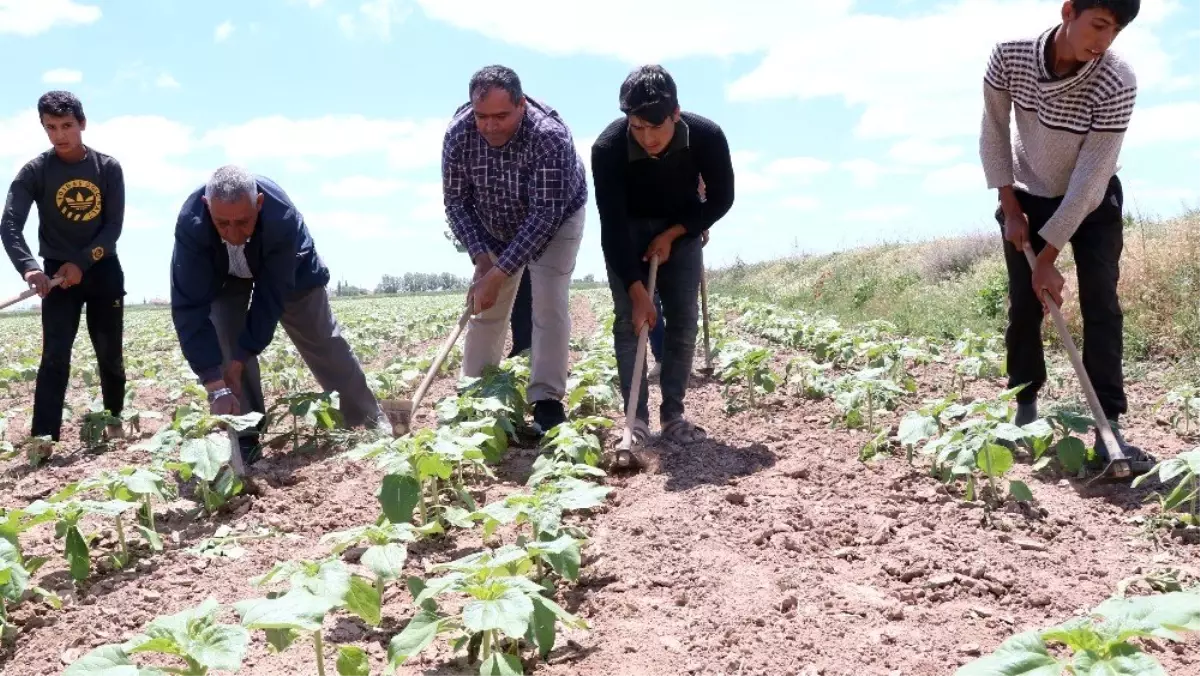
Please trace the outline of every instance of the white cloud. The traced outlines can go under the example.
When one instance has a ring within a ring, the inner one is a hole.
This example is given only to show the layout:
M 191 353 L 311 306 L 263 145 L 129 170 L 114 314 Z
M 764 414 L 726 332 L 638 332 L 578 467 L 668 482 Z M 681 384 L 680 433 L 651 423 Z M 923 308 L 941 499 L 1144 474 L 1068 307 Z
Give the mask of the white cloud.
M 59 25 L 84 25 L 93 23 L 101 17 L 101 9 L 95 5 L 78 3 L 73 0 L 0 0 L 0 34 L 14 34 L 27 37 L 43 33 Z
M 784 208 L 797 211 L 812 211 L 818 209 L 820 205 L 820 201 L 816 198 L 809 196 L 792 196 L 784 198 L 780 203 Z
M 833 167 L 829 162 L 815 158 L 803 157 L 776 158 L 759 167 L 763 160 L 762 153 L 755 151 L 735 151 L 731 153 L 738 191 L 751 193 L 782 189 L 808 184 L 815 177 L 829 171 Z
M 228 39 L 233 34 L 235 27 L 231 21 L 227 20 L 216 27 L 214 34 L 214 42 L 222 42 Z
M 909 215 L 913 210 L 910 205 L 889 205 L 850 210 L 843 214 L 843 218 L 848 221 L 871 223 L 888 223 Z
M 941 144 L 920 138 L 912 138 L 893 145 L 887 155 L 893 160 L 904 164 L 915 165 L 940 165 L 953 160 L 963 153 L 963 148 L 957 145 Z
M 410 230 L 397 224 L 393 218 L 384 213 L 372 212 L 335 210 L 327 211 L 304 212 L 304 220 L 313 233 L 315 239 L 323 235 L 329 237 L 348 238 L 352 240 L 365 240 L 394 239 L 408 234 Z
M 181 87 L 180 83 L 171 75 L 169 73 L 163 72 L 155 79 L 155 85 L 160 88 L 169 89 L 177 89 Z
M 29 108 L 18 112 L 7 118 L 0 119 L 0 159 L 12 163 L 11 167 L 14 173 L 36 154 L 49 148 L 50 144 L 39 123 L 39 118 L 35 108 Z
M 168 72 L 150 66 L 143 62 L 139 61 L 119 69 L 115 77 L 115 82 L 119 84 L 130 82 L 135 84 L 144 91 L 154 88 L 163 89 L 176 89 L 180 87 L 180 83 Z
M 852 174 L 855 187 L 869 188 L 877 185 L 879 178 L 888 171 L 874 160 L 862 158 L 839 162 L 839 168 Z
M 918 138 L 931 140 L 977 135 L 983 74 L 992 45 L 998 40 L 1039 33 L 1057 21 L 1062 0 L 958 0 L 952 4 L 930 4 L 926 10 L 907 8 L 905 17 L 885 16 L 855 10 L 851 0 L 811 3 L 758 0 L 736 3 L 719 0 L 696 0 L 682 14 L 675 4 L 620 0 L 605 4 L 578 3 L 567 12 L 554 0 L 529 0 L 521 12 L 495 13 L 491 0 L 417 0 L 429 17 L 506 42 L 554 55 L 587 54 L 610 56 L 632 63 L 703 56 L 763 55 L 756 68 L 730 85 L 726 94 L 733 100 L 838 98 L 859 116 L 855 134 L 865 139 Z M 1136 65 L 1140 87 L 1147 90 L 1179 85 L 1172 70 L 1193 68 L 1185 58 L 1174 64 L 1157 35 L 1183 7 L 1178 0 L 1145 0 L 1137 21 L 1121 35 L 1115 49 Z M 854 36 L 855 49 L 844 48 L 847 35 Z
M 80 83 L 83 78 L 82 72 L 78 70 L 60 68 L 50 70 L 44 73 L 42 77 L 43 83 L 52 84 L 73 84 Z
M 187 167 L 183 162 L 194 151 L 198 149 L 190 127 L 164 117 L 147 115 L 126 115 L 90 125 L 87 132 L 87 142 L 98 150 L 112 155 L 121 163 L 128 188 L 152 191 L 174 196 L 179 196 L 193 189 L 206 179 L 208 171 Z
M 1200 124 L 1196 124 L 1200 117 L 1200 101 L 1160 104 L 1141 108 L 1135 107 L 1125 141 L 1126 146 L 1136 148 L 1158 143 L 1169 142 L 1173 144 L 1191 141 L 1200 140 Z
M 403 22 L 413 11 L 411 7 L 399 0 L 367 0 L 359 5 L 357 13 L 343 13 L 338 16 L 339 27 L 348 38 L 354 39 L 364 32 L 370 33 L 384 40 L 390 39 L 393 26 Z M 320 4 L 319 0 L 316 4 L 310 3 L 311 7 Z
M 329 115 L 317 118 L 295 120 L 279 115 L 254 119 L 235 126 L 222 127 L 208 132 L 202 141 L 207 145 L 221 146 L 230 158 L 236 161 L 247 161 L 265 159 L 328 159 L 383 151 L 392 168 L 400 170 L 423 168 L 439 162 L 446 121 L 437 119 L 410 120 L 369 118 L 356 115 Z
M 336 181 L 326 183 L 321 186 L 321 194 L 329 197 L 353 199 L 368 199 L 386 197 L 399 192 L 409 185 L 407 181 L 366 176 L 348 176 Z
M 793 39 L 798 26 L 826 24 L 849 10 L 852 0 L 827 0 L 807 3 L 758 0 L 736 3 L 719 0 L 693 0 L 683 12 L 677 3 L 634 0 L 613 0 L 607 3 L 573 3 L 568 11 L 559 0 L 526 0 L 519 12 L 497 12 L 493 0 L 417 0 L 426 16 L 507 42 L 556 55 L 581 54 L 613 56 L 631 64 L 678 59 L 698 55 L 727 56 L 759 52 L 771 45 Z
M 977 162 L 964 162 L 932 171 L 927 174 L 923 182 L 923 189 L 928 193 L 936 195 L 946 195 L 971 192 L 982 193 L 987 191 L 986 182 L 981 165 Z
M 123 228 L 130 230 L 148 230 L 173 227 L 176 219 L 176 213 L 165 213 L 158 211 L 151 211 L 134 204 L 126 203 L 125 214 Z

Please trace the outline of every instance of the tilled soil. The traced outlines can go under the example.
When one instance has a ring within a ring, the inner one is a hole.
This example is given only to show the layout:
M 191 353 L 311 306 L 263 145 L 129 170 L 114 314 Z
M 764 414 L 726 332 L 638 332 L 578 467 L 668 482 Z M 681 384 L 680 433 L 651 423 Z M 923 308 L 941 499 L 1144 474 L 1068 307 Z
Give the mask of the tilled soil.
M 591 629 L 566 631 L 548 662 L 526 665 L 541 674 L 772 674 L 839 675 L 946 674 L 1018 632 L 1060 623 L 1112 596 L 1122 579 L 1169 566 L 1194 575 L 1198 568 L 1197 547 L 1136 520 L 1158 513 L 1145 499 L 1153 488 L 1085 482 L 1044 471 L 1034 476 L 1025 457 L 1013 471 L 1034 489 L 1034 505 L 987 511 L 929 477 L 925 457 L 910 467 L 902 453 L 861 463 L 857 451 L 870 436 L 830 425 L 837 415 L 833 404 L 773 394 L 752 411 L 726 415 L 719 382 L 696 376 L 687 397 L 688 416 L 709 430 L 710 440 L 685 449 L 658 442 L 648 471 L 607 479 L 613 490 L 608 505 L 578 520 L 590 535 L 580 585 L 567 590 L 561 603 L 587 620 Z M 13 614 L 20 629 L 13 648 L 0 652 L 0 674 L 50 675 L 95 645 L 124 641 L 155 616 L 178 612 L 211 596 L 224 603 L 265 595 L 248 581 L 279 561 L 322 556 L 321 535 L 374 521 L 380 510 L 374 496 L 382 474 L 372 466 L 343 460 L 339 450 L 297 452 L 273 449 L 255 471 L 254 486 L 220 518 L 192 519 L 193 502 L 182 500 L 157 511 L 166 551 L 142 559 L 130 570 L 97 574 L 78 587 L 71 583 L 51 526 L 39 526 L 26 554 L 52 557 L 34 581 L 64 597 L 61 612 L 28 601 Z M 4 504 L 22 505 L 100 469 L 143 463 L 147 456 L 123 443 L 103 455 L 76 454 L 31 471 L 19 459 L 4 466 Z M 368 650 L 373 674 L 385 673 L 387 643 L 414 613 L 411 597 L 401 585 L 392 585 L 384 602 L 384 626 L 375 629 L 342 612 L 325 620 L 326 666 L 332 674 L 336 645 L 353 643 Z M 1191 446 L 1152 422 L 1147 408 L 1162 392 L 1141 382 L 1131 386 L 1127 438 L 1166 457 Z M 257 631 L 242 672 L 266 676 L 316 673 L 312 645 L 303 638 L 283 654 L 271 654 Z M 453 538 L 410 546 L 408 570 L 418 575 L 425 565 L 466 555 L 482 546 L 478 535 L 456 531 Z M 188 551 L 223 525 L 245 534 L 266 526 L 282 535 L 243 541 L 241 558 L 200 557 Z M 1200 643 L 1193 637 L 1183 644 L 1143 643 L 1174 674 L 1200 674 Z M 516 447 L 496 472 L 503 480 L 476 495 L 487 502 L 520 487 L 536 451 Z M 400 674 L 468 672 L 441 642 L 398 670 Z M 917 371 L 922 388 L 888 422 L 927 398 L 941 396 L 951 378 L 944 366 Z M 575 336 L 592 336 L 600 321 L 585 298 L 573 302 Z M 1004 386 L 999 381 L 970 383 L 969 395 L 989 398 Z M 426 398 L 430 405 L 453 390 L 444 377 Z M 414 426 L 433 425 L 432 411 L 427 407 Z M 652 413 L 659 399 L 651 386 Z

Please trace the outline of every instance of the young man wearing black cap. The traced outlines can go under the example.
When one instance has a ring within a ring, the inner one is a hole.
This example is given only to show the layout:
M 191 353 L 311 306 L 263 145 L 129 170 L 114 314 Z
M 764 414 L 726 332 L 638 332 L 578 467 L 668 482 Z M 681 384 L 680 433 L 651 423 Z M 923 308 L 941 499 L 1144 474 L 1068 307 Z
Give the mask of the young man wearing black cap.
M 730 210 L 734 200 L 734 175 L 728 143 L 721 127 L 709 119 L 680 109 L 675 81 L 660 65 L 645 65 L 632 71 L 619 89 L 621 116 L 608 125 L 592 146 L 592 172 L 601 227 L 601 240 L 614 302 L 614 341 L 623 398 L 628 402 L 640 327 L 658 322 L 655 304 L 648 291 L 649 262 L 657 254 L 659 265 L 656 282 L 665 322 L 664 356 L 660 377 L 662 438 L 682 446 L 705 440 L 707 432 L 684 418 L 684 399 L 695 348 L 698 316 L 697 298 L 703 265 L 701 236 Z M 640 444 L 649 436 L 649 409 L 644 395 L 637 406 L 635 436 Z M 646 392 L 646 371 L 636 376 L 642 379 L 641 392 Z M 705 200 L 697 191 L 703 179 Z

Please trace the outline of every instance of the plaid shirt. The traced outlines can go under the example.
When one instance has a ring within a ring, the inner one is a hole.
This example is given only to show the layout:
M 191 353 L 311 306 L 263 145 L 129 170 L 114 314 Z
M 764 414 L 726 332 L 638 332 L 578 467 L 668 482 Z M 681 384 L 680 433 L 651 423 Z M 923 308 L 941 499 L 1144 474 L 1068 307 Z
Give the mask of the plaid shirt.
M 492 148 L 477 130 L 470 103 L 458 108 L 444 137 L 442 167 L 444 203 L 449 224 L 456 238 L 465 245 L 471 257 L 488 252 L 498 253 L 497 267 L 510 276 L 523 266 L 540 256 L 567 217 L 586 205 L 588 195 L 584 165 L 576 149 L 569 129 L 555 110 L 527 96 L 526 113 L 514 137 L 502 147 Z

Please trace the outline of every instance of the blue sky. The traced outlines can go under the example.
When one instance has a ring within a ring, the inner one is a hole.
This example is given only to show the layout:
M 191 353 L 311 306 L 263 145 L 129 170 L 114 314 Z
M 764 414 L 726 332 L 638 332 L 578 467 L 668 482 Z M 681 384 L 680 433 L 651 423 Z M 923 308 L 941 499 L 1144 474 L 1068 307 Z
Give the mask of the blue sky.
M 994 195 L 985 189 L 977 151 L 982 73 L 995 40 L 1039 31 L 1055 23 L 1060 3 L 1031 0 L 862 1 L 720 0 L 499 3 L 481 0 L 206 0 L 0 0 L 0 61 L 8 65 L 0 100 L 0 172 L 7 183 L 25 161 L 48 146 L 33 109 L 41 92 L 64 87 L 80 95 L 90 120 L 85 142 L 120 159 L 126 171 L 128 211 L 120 248 L 131 302 L 166 296 L 174 220 L 184 196 L 224 162 L 239 162 L 280 182 L 301 208 L 334 277 L 372 288 L 383 273 L 448 270 L 467 275 L 469 264 L 443 237 L 439 160 L 442 131 L 455 108 L 465 101 L 468 78 L 481 65 L 501 62 L 517 70 L 528 93 L 560 110 L 585 158 L 597 133 L 617 115 L 617 88 L 629 69 L 642 62 L 663 62 L 677 78 L 683 106 L 723 125 L 735 155 L 738 199 L 705 252 L 712 266 L 889 241 L 917 239 L 990 227 Z M 1141 92 L 1121 162 L 1129 208 L 1150 215 L 1168 216 L 1200 203 L 1200 72 L 1200 0 L 1143 0 L 1142 14 L 1114 45 L 1136 69 Z M 604 273 L 594 206 L 592 202 L 575 276 Z M 26 225 L 26 238 L 36 247 L 36 215 Z M 14 270 L 7 285 L 15 292 L 23 287 Z

